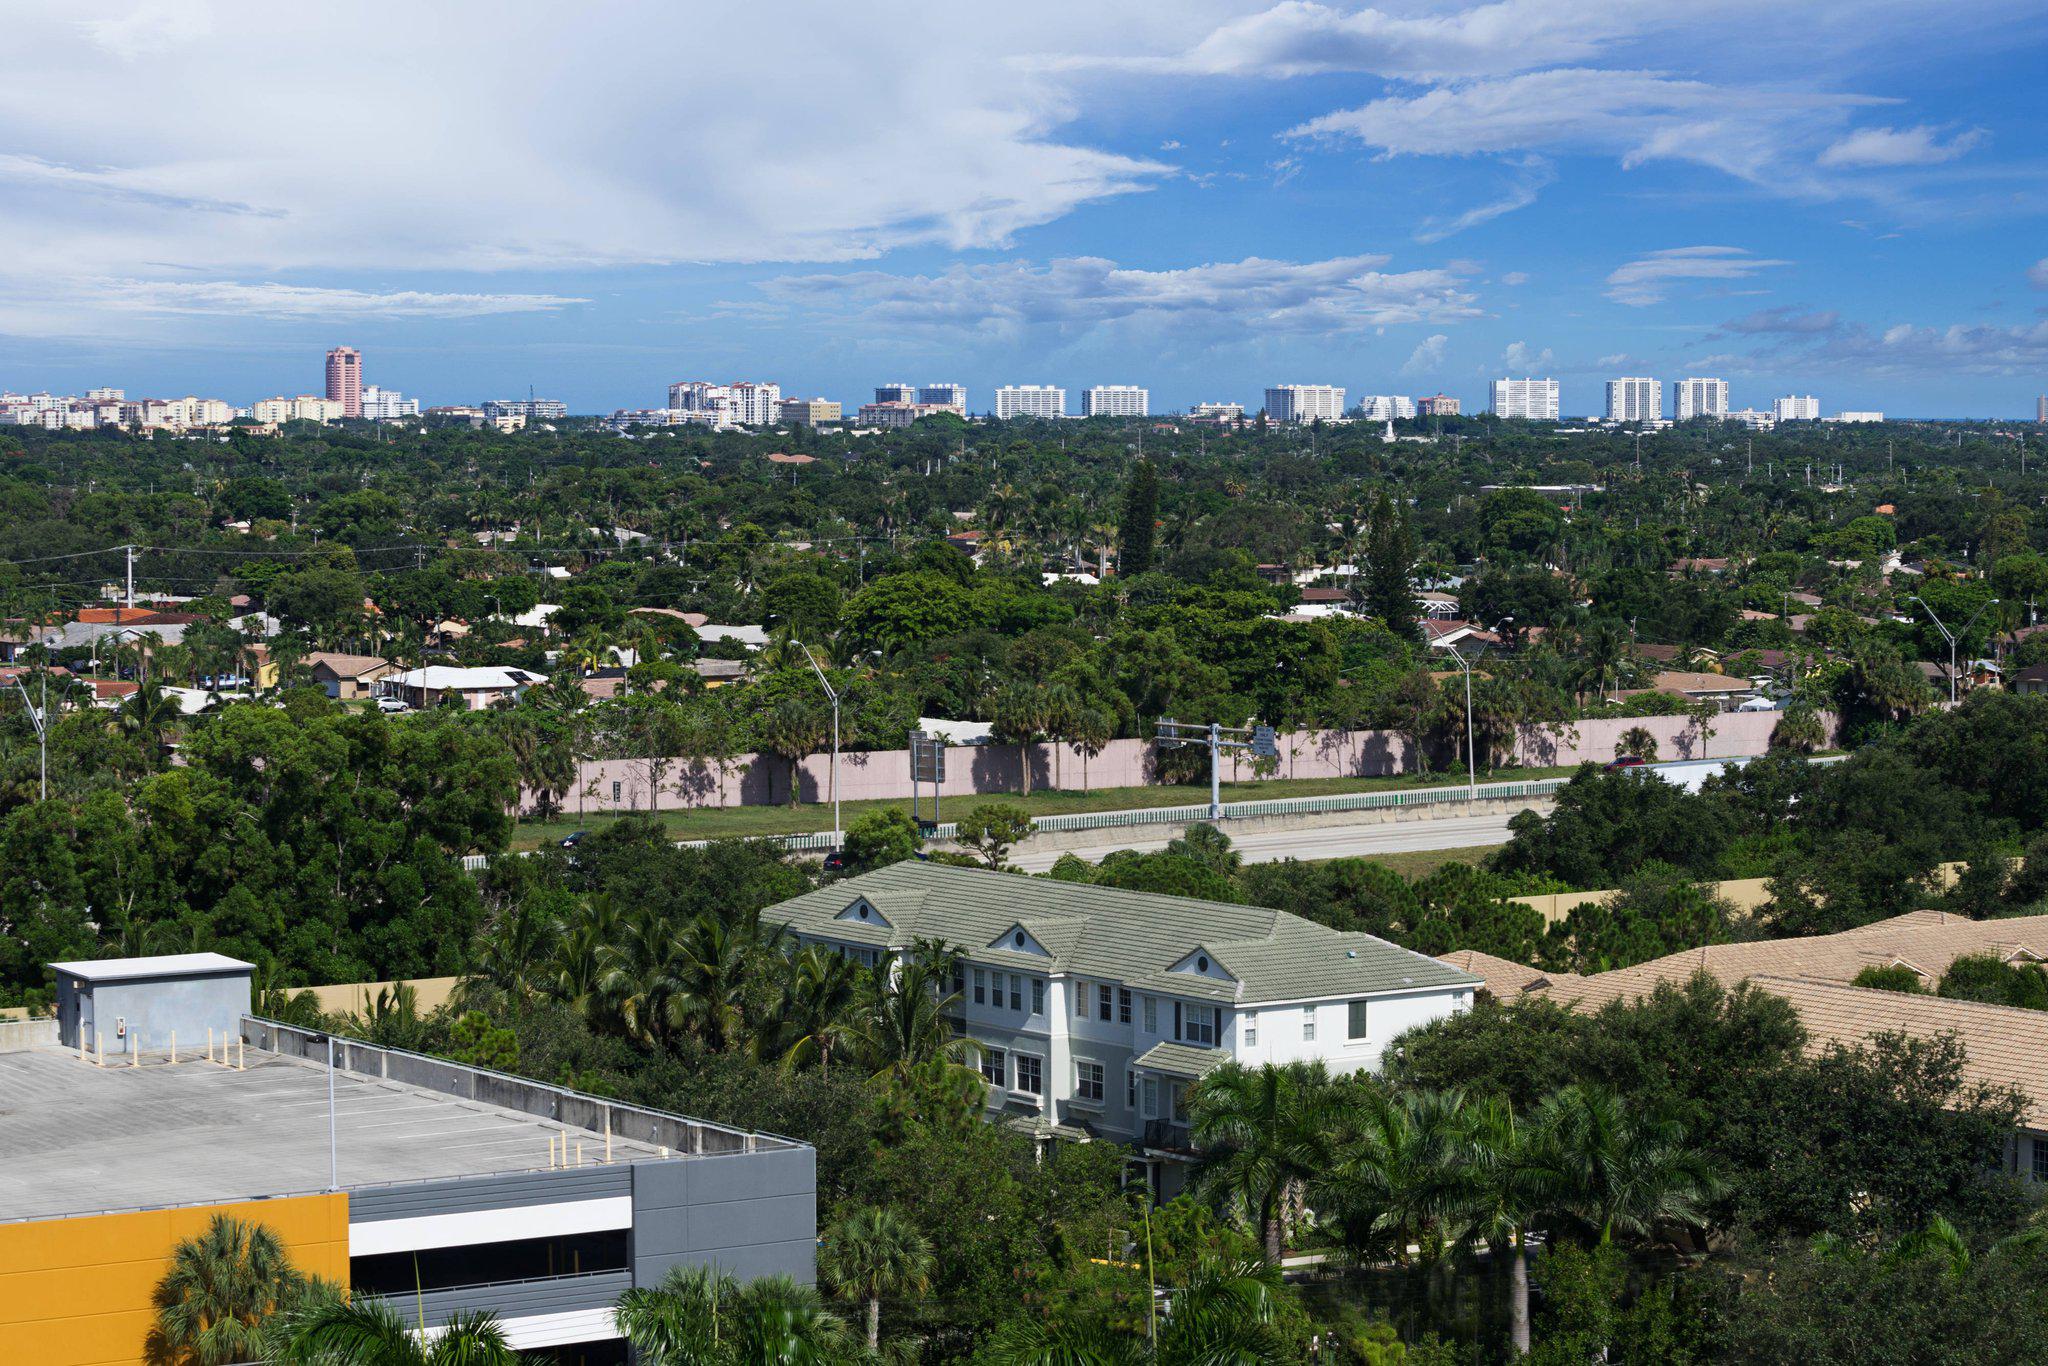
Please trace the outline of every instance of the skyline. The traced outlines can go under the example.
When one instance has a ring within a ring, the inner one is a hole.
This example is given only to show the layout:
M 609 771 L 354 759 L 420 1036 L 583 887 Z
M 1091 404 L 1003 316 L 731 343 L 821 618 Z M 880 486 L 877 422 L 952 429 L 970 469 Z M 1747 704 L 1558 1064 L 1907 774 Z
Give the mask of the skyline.
M 340 17 L 196 0 L 74 5 L 35 0 L 19 23 L 40 64 L 1 95 L 0 386 L 80 392 L 101 383 L 149 394 L 318 392 L 303 357 L 343 343 L 365 352 L 363 379 L 442 405 L 539 387 L 583 413 L 644 406 L 677 378 L 767 378 L 795 394 L 852 398 L 907 373 L 945 374 L 986 395 L 1001 383 L 1139 383 L 1161 410 L 1252 399 L 1269 383 L 1333 383 L 1359 393 L 1450 393 L 1472 411 L 1503 374 L 1560 378 L 1567 412 L 1594 412 L 1609 377 L 1719 375 L 1743 407 L 1794 391 L 1901 416 L 2026 418 L 2048 383 L 2048 189 L 2036 144 L 2048 103 L 2033 76 L 2048 43 L 2021 4 L 1979 0 L 1934 15 L 1901 3 L 1705 7 L 1510 0 L 1492 5 L 1073 7 L 926 24 L 922 5 L 862 16 L 781 4 L 760 18 L 802 24 L 814 43 L 766 68 L 653 80 L 663 9 L 634 3 L 567 18 L 541 7 L 452 5 L 396 24 L 397 8 L 374 2 Z M 915 56 L 880 64 L 880 46 L 909 26 Z M 539 45 L 551 55 L 530 81 L 507 81 Z

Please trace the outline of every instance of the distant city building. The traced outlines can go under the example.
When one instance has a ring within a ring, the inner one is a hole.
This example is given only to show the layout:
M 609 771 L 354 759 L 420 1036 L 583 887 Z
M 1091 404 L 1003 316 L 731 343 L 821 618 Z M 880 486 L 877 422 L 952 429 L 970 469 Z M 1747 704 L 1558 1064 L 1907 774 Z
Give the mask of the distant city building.
M 1192 420 L 1225 424 L 1236 424 L 1244 421 L 1245 411 L 1242 404 L 1226 402 L 1206 402 L 1196 404 L 1190 409 L 1189 416 Z
M 687 413 L 707 415 L 686 420 L 719 427 L 734 425 L 769 426 L 780 421 L 781 393 L 779 385 L 765 382 L 745 382 L 718 384 L 700 381 L 684 381 L 669 385 L 669 408 Z
M 86 401 L 91 403 L 108 402 L 119 402 L 125 398 L 125 390 L 118 388 L 95 388 L 88 391 L 86 395 Z
M 1776 422 L 1799 421 L 1817 421 L 1821 415 L 1817 398 L 1810 396 L 1787 395 L 1774 400 L 1772 408 L 1773 416 Z
M 483 408 L 487 416 L 493 419 L 510 416 L 517 416 L 529 422 L 556 420 L 568 417 L 566 403 L 558 400 L 530 399 L 523 400 L 491 400 L 484 403 Z
M 928 404 L 888 402 L 862 405 L 858 412 L 858 425 L 865 427 L 900 428 L 908 427 L 921 418 L 943 414 L 961 416 L 960 410 L 951 404 Z
M 420 411 L 419 400 L 407 398 L 397 391 L 380 388 L 374 385 L 365 387 L 362 394 L 362 417 L 376 421 L 388 421 L 419 416 Z
M 763 382 L 740 382 L 732 385 L 731 390 L 736 407 L 735 420 L 744 425 L 753 426 L 771 426 L 777 424 L 782 396 L 779 384 Z
M 919 405 L 952 408 L 964 417 L 967 405 L 967 391 L 964 385 L 953 383 L 938 383 L 919 386 L 915 400 Z
M 810 399 L 784 399 L 780 406 L 779 415 L 782 422 L 793 425 L 815 426 L 825 423 L 839 423 L 842 419 L 842 405 L 837 401 L 828 400 L 821 397 Z
M 1705 417 L 1726 418 L 1728 411 L 1728 384 L 1723 378 L 1689 377 L 1676 382 L 1674 386 L 1674 417 L 1679 421 Z
M 1639 377 L 1626 377 L 1607 381 L 1606 416 L 1608 421 L 1637 423 L 1654 422 L 1661 419 L 1661 382 L 1653 378 Z
M 1884 412 L 1871 410 L 1844 410 L 1826 420 L 1833 423 L 1852 424 L 1882 423 L 1884 419 Z
M 345 415 L 341 401 L 303 394 L 293 398 L 276 397 L 252 404 L 252 415 L 256 421 L 264 423 L 280 423 L 297 420 L 323 423 L 339 419 Z
M 341 416 L 359 419 L 362 415 L 361 391 L 362 387 L 361 354 L 355 348 L 339 347 L 328 351 L 326 359 L 326 399 L 341 404 Z
M 1726 420 L 1737 424 L 1751 430 L 1769 430 L 1775 426 L 1777 420 L 1772 413 L 1754 409 L 1729 410 L 1724 416 Z
M 1320 420 L 1335 420 L 1343 415 L 1345 391 L 1341 386 L 1319 385 L 1278 385 L 1265 389 L 1265 407 L 1269 421 L 1287 423 L 1308 423 Z
M 491 420 L 480 407 L 466 405 L 447 405 L 427 408 L 423 415 L 426 425 L 430 427 L 465 427 L 480 429 L 490 424 Z
M 1395 395 L 1370 395 L 1360 401 L 1360 414 L 1366 420 L 1375 422 L 1402 419 L 1414 419 L 1418 413 L 1417 403 L 1411 396 Z
M 2037 423 L 2048 424 L 2048 395 L 2037 396 Z
M 1490 409 L 1497 417 L 1555 421 L 1560 415 L 1559 382 L 1553 379 L 1503 378 L 1490 382 Z
M 917 387 L 906 383 L 891 383 L 877 386 L 874 391 L 874 403 L 879 404 L 899 403 L 904 404 L 915 404 L 918 400 Z
M 996 390 L 993 416 L 1000 420 L 1021 417 L 1032 417 L 1050 419 L 1063 418 L 1066 414 L 1066 393 L 1063 387 L 1044 385 L 1002 386 Z
M 1143 417 L 1149 415 L 1149 391 L 1141 387 L 1125 385 L 1097 385 L 1083 392 L 1083 417 Z
M 1461 404 L 1459 399 L 1438 392 L 1438 394 L 1420 399 L 1416 405 L 1421 416 L 1456 416 L 1461 414 Z
M 671 384 L 668 390 L 668 408 L 683 410 L 704 410 L 716 405 L 730 404 L 732 398 L 730 386 L 700 381 L 685 381 Z
M 168 426 L 185 428 L 224 425 L 234 420 L 237 412 L 232 405 L 220 400 L 189 396 L 181 399 L 171 400 L 163 405 L 164 421 Z

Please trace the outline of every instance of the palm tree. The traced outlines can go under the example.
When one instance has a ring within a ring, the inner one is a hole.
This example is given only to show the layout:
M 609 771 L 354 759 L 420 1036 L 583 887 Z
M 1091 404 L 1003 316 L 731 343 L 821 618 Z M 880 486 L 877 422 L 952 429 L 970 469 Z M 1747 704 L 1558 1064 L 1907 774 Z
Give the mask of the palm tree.
M 875 1076 L 890 1072 L 902 1073 L 936 1060 L 963 1066 L 977 1055 L 977 1045 L 968 1037 L 956 1034 L 949 1019 L 961 1010 L 961 998 L 948 986 L 950 973 L 941 966 L 913 957 L 901 961 L 892 978 L 887 964 L 880 967 L 870 976 L 875 998 L 864 1018 L 856 1024 L 852 1036 L 854 1051 Z
M 641 1366 L 762 1366 L 833 1361 L 843 1356 L 844 1326 L 824 1308 L 815 1291 L 783 1277 L 766 1277 L 742 1287 L 734 1277 L 713 1267 L 673 1267 L 659 1286 L 629 1289 L 620 1299 L 615 1313 L 617 1325 Z
M 1197 1190 L 1243 1207 L 1257 1226 L 1267 1262 L 1277 1265 L 1281 1257 L 1284 1203 L 1291 1190 L 1325 1173 L 1331 1158 L 1329 1138 L 1339 1099 L 1321 1062 L 1300 1062 L 1252 1069 L 1228 1062 L 1199 1081 L 1189 1099 L 1190 1137 L 1204 1153 L 1195 1175 Z
M 430 1333 L 424 1325 L 411 1328 L 389 1304 L 375 1298 L 336 1299 L 311 1305 L 292 1325 L 280 1358 L 287 1363 L 303 1363 L 307 1366 L 516 1366 L 520 1354 L 508 1345 L 494 1313 L 456 1313 L 446 1325 Z
M 677 958 L 673 965 L 674 988 L 667 1001 L 670 1025 L 694 1034 L 715 1051 L 722 1050 L 742 1027 L 745 990 L 762 945 L 758 931 L 745 924 L 731 925 L 708 913 L 696 917 L 679 938 Z
M 1323 1203 L 1337 1215 L 1354 1250 L 1385 1248 L 1398 1260 L 1406 1260 L 1411 1241 L 1430 1253 L 1439 1250 L 1454 1216 L 1457 1196 L 1456 1168 L 1466 1123 L 1464 1095 L 1458 1092 L 1407 1091 L 1392 1096 L 1370 1092 L 1348 1112 L 1349 1122 L 1335 1140 L 1333 1160 L 1318 1185 Z
M 987 1366 L 1196 1366 L 1281 1366 L 1297 1359 L 1273 1326 L 1282 1284 L 1278 1267 L 1255 1259 L 1233 1264 L 1207 1257 L 1193 1268 L 1188 1283 L 1177 1291 L 1153 1338 L 1103 1319 L 1067 1320 L 1017 1319 L 1000 1329 L 977 1360 Z
M 1527 1245 L 1528 1227 L 1539 1211 L 1545 1188 L 1538 1165 L 1531 1159 L 1532 1130 L 1519 1124 L 1512 1105 L 1500 1097 L 1490 1097 L 1467 1107 L 1454 1170 L 1460 1178 L 1454 1200 L 1463 1229 L 1459 1240 L 1468 1251 L 1481 1242 L 1494 1256 L 1509 1255 L 1510 1343 L 1514 1355 L 1525 1356 L 1530 1350 L 1530 1288 Z
M 828 721 L 818 708 L 793 697 L 783 700 L 770 709 L 760 722 L 760 735 L 764 747 L 788 762 L 788 805 L 796 806 L 799 793 L 799 764 L 823 743 L 828 729 Z
M 1532 1166 L 1551 1193 L 1553 1208 L 1598 1231 L 1600 1244 L 1609 1244 L 1616 1233 L 1647 1237 L 1659 1223 L 1696 1223 L 1721 1184 L 1703 1155 L 1689 1144 L 1683 1124 L 1657 1115 L 1639 1113 L 1613 1093 L 1602 1088 L 1568 1085 L 1544 1099 L 1531 1120 L 1538 1134 L 1532 1146 Z
M 259 1359 L 263 1354 L 264 1325 L 274 1314 L 291 1309 L 305 1293 L 308 1282 L 292 1265 L 281 1241 L 269 1227 L 217 1214 L 203 1233 L 176 1245 L 168 1269 L 151 1296 L 157 1315 L 146 1344 L 148 1360 L 168 1366 L 216 1366 Z
M 841 1219 L 826 1232 L 819 1266 L 843 1299 L 865 1302 L 867 1344 L 870 1352 L 878 1351 L 881 1300 L 888 1297 L 923 1294 L 928 1288 L 934 1261 L 930 1242 L 899 1214 L 888 1208 L 861 1209 Z
M 797 1066 L 810 1057 L 816 1056 L 822 1074 L 828 1076 L 832 1053 L 850 1032 L 849 1012 L 856 995 L 860 969 L 844 955 L 813 944 L 794 955 L 778 1015 L 797 1035 L 781 1055 L 785 1066 Z
M 1102 708 L 1084 706 L 1074 714 L 1068 726 L 1068 739 L 1082 752 L 1084 791 L 1090 789 L 1089 761 L 1100 754 L 1114 736 L 1116 719 Z
M 179 704 L 156 680 L 146 680 L 138 685 L 137 691 L 121 704 L 118 713 L 118 723 L 122 731 L 137 738 L 143 750 L 145 768 L 154 768 L 162 750 L 165 734 L 184 715 Z

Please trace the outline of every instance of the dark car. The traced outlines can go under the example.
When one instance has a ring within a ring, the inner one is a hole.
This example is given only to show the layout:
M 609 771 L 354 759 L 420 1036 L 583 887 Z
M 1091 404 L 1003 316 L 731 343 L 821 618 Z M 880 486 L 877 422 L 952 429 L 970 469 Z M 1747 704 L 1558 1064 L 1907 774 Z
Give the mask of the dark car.
M 572 849 L 577 847 L 585 837 L 588 832 L 579 830 L 571 833 L 559 841 L 559 847 L 566 849 Z
M 828 872 L 837 872 L 844 871 L 846 864 L 845 852 L 840 849 L 834 849 L 826 853 L 823 862 L 823 869 Z
M 1640 756 L 1634 755 L 1622 755 L 1608 762 L 1604 767 L 1606 771 L 1619 771 L 1638 768 L 1647 766 L 1647 760 Z

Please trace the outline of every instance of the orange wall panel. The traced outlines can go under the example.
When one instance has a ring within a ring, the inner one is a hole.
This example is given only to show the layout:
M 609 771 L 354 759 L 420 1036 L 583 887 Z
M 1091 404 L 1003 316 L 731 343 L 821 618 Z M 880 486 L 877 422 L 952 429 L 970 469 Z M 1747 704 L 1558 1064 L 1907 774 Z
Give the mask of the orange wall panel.
M 299 1271 L 348 1284 L 348 1203 L 345 1193 L 0 1224 L 0 1339 L 6 1360 L 49 1366 L 125 1366 L 142 1361 L 144 1340 L 155 1316 L 149 1299 L 177 1244 L 204 1231 L 217 1213 L 268 1226 L 280 1238 Z

